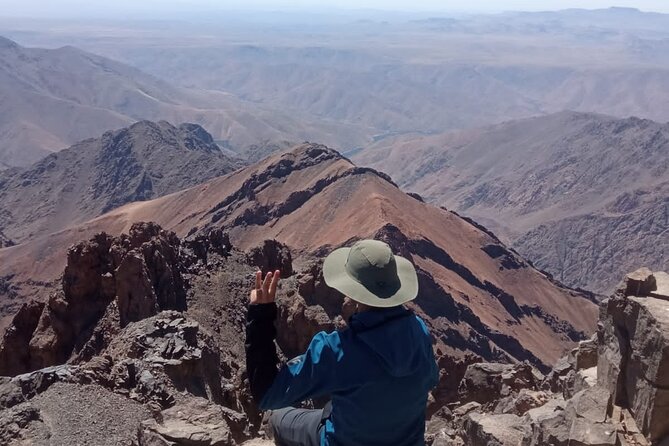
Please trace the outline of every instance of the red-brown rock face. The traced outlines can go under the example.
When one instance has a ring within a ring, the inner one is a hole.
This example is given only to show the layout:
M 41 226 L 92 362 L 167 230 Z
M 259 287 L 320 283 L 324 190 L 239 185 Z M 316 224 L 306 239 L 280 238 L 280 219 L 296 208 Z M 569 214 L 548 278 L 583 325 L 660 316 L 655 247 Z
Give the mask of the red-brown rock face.
M 3 374 L 14 374 L 65 362 L 73 353 L 86 357 L 93 354 L 106 344 L 112 334 L 132 321 L 138 321 L 166 309 L 184 310 L 186 306 L 186 293 L 178 262 L 179 239 L 174 235 L 151 223 L 133 225 L 129 234 L 115 238 L 103 233 L 70 248 L 67 255 L 67 265 L 63 274 L 61 289 L 53 293 L 46 304 L 31 303 L 24 306 L 14 319 L 10 330 L 0 346 L 0 355 L 5 355 L 1 364 Z M 23 354 L 10 354 L 17 349 Z

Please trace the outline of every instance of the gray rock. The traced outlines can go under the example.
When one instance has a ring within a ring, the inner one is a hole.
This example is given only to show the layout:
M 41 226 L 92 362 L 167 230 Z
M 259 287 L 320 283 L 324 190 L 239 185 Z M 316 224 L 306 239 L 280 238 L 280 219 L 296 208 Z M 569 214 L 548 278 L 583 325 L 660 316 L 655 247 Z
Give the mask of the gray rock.
M 611 395 L 607 389 L 599 386 L 596 386 L 589 389 L 582 390 L 567 402 L 565 410 L 567 417 L 572 420 L 583 419 L 591 423 L 603 423 L 606 421 Z
M 495 408 L 495 413 L 508 413 L 521 416 L 530 410 L 544 405 L 548 399 L 548 395 L 542 391 L 535 391 L 524 389 L 522 389 L 517 395 L 504 398 L 498 402 Z
M 43 421 L 39 410 L 28 403 L 13 408 L 0 411 L 0 444 L 7 445 L 19 445 L 48 444 L 48 439 L 50 435 L 48 429 Z
M 532 373 L 532 367 L 528 364 L 523 363 L 519 364 L 476 363 L 468 366 L 468 367 L 458 389 L 458 393 L 461 401 L 466 402 L 475 401 L 484 404 L 498 399 L 502 396 L 507 396 L 524 388 L 535 389 L 537 384 Z
M 566 400 L 570 398 L 580 391 L 594 387 L 597 383 L 597 367 L 590 368 L 576 371 L 571 371 L 569 375 L 566 378 L 563 390 L 563 396 Z
M 0 384 L 0 408 L 9 408 L 26 401 L 22 391 L 20 386 L 15 382 L 11 381 L 7 381 Z
M 467 444 L 471 446 L 520 446 L 522 441 L 526 434 L 520 417 L 510 414 L 501 414 L 493 415 L 474 413 L 470 413 L 465 420 L 464 427 L 466 434 Z
M 638 296 L 642 297 L 649 296 L 656 288 L 656 281 L 652 271 L 649 269 L 644 267 L 626 275 L 624 282 L 619 288 L 619 292 L 624 296 Z
M 599 356 L 597 381 L 613 394 L 615 404 L 629 408 L 642 432 L 653 441 L 657 441 L 669 435 L 669 301 L 648 297 L 615 297 L 603 302 L 600 311 L 600 328 L 598 332 Z
M 142 422 L 138 432 L 138 440 L 139 446 L 169 446 L 178 445 L 201 446 L 233 446 L 237 444 L 234 440 L 222 408 L 202 398 L 189 398 L 189 399 L 173 407 L 161 412 L 161 422 L 152 419 Z
M 565 404 L 564 400 L 555 399 L 540 407 L 529 410 L 523 418 L 523 424 L 528 426 L 528 432 L 523 441 L 522 446 L 541 446 L 545 445 L 558 446 L 568 446 L 569 442 L 569 435 L 570 427 L 563 409 Z
M 569 433 L 569 446 L 616 446 L 617 442 L 617 436 L 616 429 L 611 423 L 594 423 L 582 418 L 577 418 L 572 423 Z
M 34 397 L 36 395 L 45 391 L 52 385 L 57 382 L 75 382 L 79 380 L 77 375 L 78 367 L 69 365 L 60 365 L 45 368 L 28 373 L 22 374 L 12 378 L 11 382 L 20 388 L 23 396 L 27 399 Z
M 578 370 L 586 369 L 596 367 L 597 363 L 597 349 L 598 349 L 595 338 L 583 341 L 580 341 L 575 353 L 574 361 L 575 369 Z
M 470 402 L 460 406 L 453 410 L 453 413 L 454 417 L 459 418 L 464 416 L 469 413 L 479 409 L 481 406 L 481 404 L 477 402 Z
M 566 356 L 559 359 L 557 363 L 545 378 L 541 384 L 541 388 L 544 390 L 550 391 L 554 393 L 559 393 L 563 391 L 565 379 L 574 368 L 568 357 Z

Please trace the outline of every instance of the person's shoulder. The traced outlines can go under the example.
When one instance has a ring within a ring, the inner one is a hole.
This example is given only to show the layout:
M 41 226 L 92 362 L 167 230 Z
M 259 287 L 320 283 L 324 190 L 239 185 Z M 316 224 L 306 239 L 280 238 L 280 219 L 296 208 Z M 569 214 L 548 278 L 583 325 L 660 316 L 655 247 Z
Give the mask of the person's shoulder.
M 338 359 L 343 355 L 343 351 L 342 340 L 338 331 L 329 332 L 321 331 L 314 335 L 310 342 L 309 349 L 313 355 L 320 357 L 325 354 L 326 355 L 331 354 Z
M 339 331 L 336 330 L 331 332 L 321 331 L 315 334 L 312 339 L 311 342 L 312 345 L 316 344 L 320 344 L 324 346 L 328 346 L 331 348 L 339 348 L 342 341 L 341 336 Z

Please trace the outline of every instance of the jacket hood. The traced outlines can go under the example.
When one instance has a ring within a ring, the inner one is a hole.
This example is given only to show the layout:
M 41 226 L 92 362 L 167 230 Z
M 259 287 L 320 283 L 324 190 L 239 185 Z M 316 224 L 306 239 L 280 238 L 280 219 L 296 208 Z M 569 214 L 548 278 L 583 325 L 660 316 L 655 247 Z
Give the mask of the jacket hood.
M 355 336 L 363 342 L 378 358 L 383 368 L 393 377 L 404 377 L 416 373 L 431 357 L 431 346 L 426 342 L 425 337 L 428 332 L 424 323 L 411 312 L 403 307 L 397 307 L 388 309 L 368 311 L 353 315 L 349 321 L 349 326 Z

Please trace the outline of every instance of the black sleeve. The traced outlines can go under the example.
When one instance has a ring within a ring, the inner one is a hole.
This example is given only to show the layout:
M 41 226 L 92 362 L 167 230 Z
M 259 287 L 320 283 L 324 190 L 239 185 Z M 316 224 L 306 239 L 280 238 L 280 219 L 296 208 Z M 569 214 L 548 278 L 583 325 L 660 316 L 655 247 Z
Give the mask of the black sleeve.
M 277 307 L 275 303 L 265 304 L 249 305 L 246 326 L 246 341 L 245 346 L 247 371 L 251 393 L 256 403 L 259 404 L 276 377 L 277 373 L 278 358 L 274 341 L 277 332 L 274 324 L 277 314 Z

